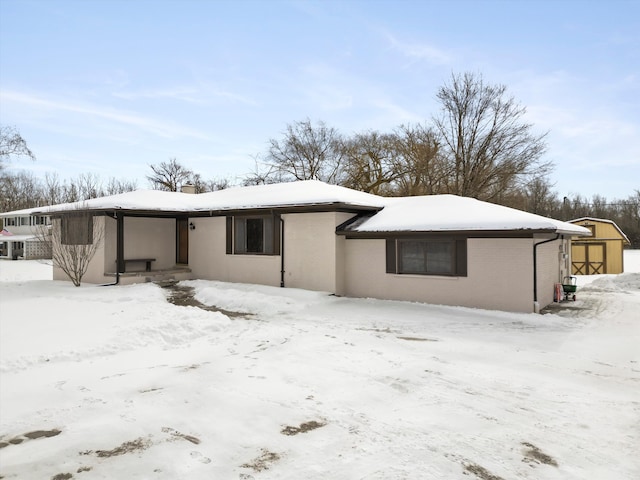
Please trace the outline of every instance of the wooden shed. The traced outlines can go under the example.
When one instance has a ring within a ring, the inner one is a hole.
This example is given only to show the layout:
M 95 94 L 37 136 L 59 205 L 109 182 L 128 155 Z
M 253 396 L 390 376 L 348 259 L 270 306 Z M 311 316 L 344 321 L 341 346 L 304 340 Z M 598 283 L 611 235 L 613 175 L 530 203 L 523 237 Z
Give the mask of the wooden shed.
M 624 272 L 623 251 L 625 245 L 630 245 L 629 239 L 613 221 L 589 217 L 582 217 L 568 222 L 590 229 L 592 233 L 592 237 L 582 237 L 572 240 L 571 252 L 572 266 L 572 274 L 577 275 L 610 274 L 616 274 Z

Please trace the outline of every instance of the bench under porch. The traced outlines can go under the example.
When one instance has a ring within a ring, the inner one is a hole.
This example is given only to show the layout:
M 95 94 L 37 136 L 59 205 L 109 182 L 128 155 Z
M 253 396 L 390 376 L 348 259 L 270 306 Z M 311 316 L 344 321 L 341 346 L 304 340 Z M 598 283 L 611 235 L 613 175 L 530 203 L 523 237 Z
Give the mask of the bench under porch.
M 145 263 L 145 272 L 151 272 L 151 263 L 157 260 L 154 258 L 133 258 L 131 259 L 123 259 L 124 265 L 124 272 L 123 273 L 127 272 L 128 265 L 133 264 L 140 264 Z M 117 264 L 117 259 L 116 262 Z

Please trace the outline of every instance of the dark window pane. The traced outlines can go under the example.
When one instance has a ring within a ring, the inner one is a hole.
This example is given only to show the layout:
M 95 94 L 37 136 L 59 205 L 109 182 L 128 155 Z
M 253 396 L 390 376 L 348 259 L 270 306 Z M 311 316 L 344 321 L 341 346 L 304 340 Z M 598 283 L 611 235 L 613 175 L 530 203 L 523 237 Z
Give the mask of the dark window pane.
M 400 244 L 400 273 L 426 273 L 426 244 L 422 241 L 402 241 Z
M 265 215 L 252 217 L 239 216 L 227 219 L 227 250 L 230 254 L 230 248 L 233 244 L 233 254 L 261 254 L 278 255 L 280 252 L 280 238 L 279 234 L 280 228 L 279 217 L 275 215 Z M 232 239 L 230 229 L 233 225 L 233 234 Z
M 398 242 L 399 256 L 398 254 L 399 264 L 398 273 L 411 274 L 451 274 L 455 273 L 455 243 L 451 241 L 417 240 L 401 240 Z
M 264 253 L 264 223 L 262 218 L 250 218 L 246 220 L 246 251 L 254 253 Z
M 453 242 L 429 242 L 427 245 L 427 273 L 444 274 L 453 273 Z
M 234 238 L 235 250 L 234 248 L 235 253 L 246 253 L 246 225 L 245 218 L 241 217 L 235 217 L 235 233 Z

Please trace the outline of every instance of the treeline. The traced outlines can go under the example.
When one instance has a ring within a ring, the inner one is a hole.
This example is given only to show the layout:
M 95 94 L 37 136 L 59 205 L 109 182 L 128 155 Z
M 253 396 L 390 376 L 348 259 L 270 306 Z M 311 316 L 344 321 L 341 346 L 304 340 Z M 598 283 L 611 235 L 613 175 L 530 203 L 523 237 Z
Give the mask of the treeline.
M 110 178 L 104 182 L 98 175 L 90 173 L 80 175 L 74 178 L 62 179 L 55 173 L 47 173 L 43 179 L 37 177 L 32 173 L 23 171 L 12 173 L 0 170 L 0 211 L 4 212 L 41 206 L 80 201 L 135 190 L 138 182 L 122 179 Z
M 640 248 L 640 189 L 626 198 L 610 199 L 598 195 L 588 198 L 577 194 L 566 197 L 560 197 L 545 179 L 538 179 L 521 190 L 503 196 L 497 203 L 533 213 L 565 221 L 583 217 L 594 217 L 614 221 L 628 237 L 634 248 Z M 103 181 L 99 176 L 90 173 L 67 179 L 62 179 L 56 174 L 46 174 L 42 180 L 27 172 L 9 173 L 5 171 L 0 173 L 0 211 L 4 212 L 39 206 L 79 201 L 131 191 L 139 188 L 136 181 L 112 178 Z M 183 184 L 193 184 L 199 193 L 218 190 L 241 184 L 248 185 L 257 183 L 255 173 L 248 175 L 237 181 L 225 178 L 203 181 L 201 176 L 179 164 L 175 158 L 158 164 L 147 177 L 152 188 L 164 190 L 179 191 Z M 402 190 L 394 191 L 380 192 L 386 195 L 403 195 Z M 174 184 L 168 181 L 173 178 Z
M 609 200 L 599 195 L 595 195 L 590 199 L 577 195 L 560 199 L 556 195 L 550 203 L 551 209 L 544 215 L 563 220 L 567 220 L 584 217 L 592 217 L 614 221 L 617 225 L 626 235 L 631 243 L 631 248 L 640 248 L 640 190 L 635 190 L 634 194 L 626 198 Z
M 524 121 L 525 109 L 506 93 L 506 86 L 486 84 L 481 75 L 466 73 L 452 76 L 449 82 L 438 89 L 436 96 L 440 108 L 438 114 L 421 124 L 402 125 L 389 132 L 367 131 L 347 135 L 323 122 L 312 123 L 309 119 L 288 124 L 281 138 L 270 139 L 267 151 L 257 158 L 255 170 L 235 182 L 229 179 L 204 180 L 201 176 L 173 159 L 150 166 L 151 171 L 147 178 L 152 188 L 178 192 L 184 184 L 194 185 L 197 193 L 223 189 L 235 184 L 251 185 L 313 179 L 383 196 L 405 196 L 439 194 L 453 194 L 475 198 L 562 220 L 567 220 L 588 216 L 612 220 L 626 233 L 635 248 L 640 248 L 640 190 L 626 199 L 609 200 L 596 195 L 590 200 L 577 195 L 570 198 L 558 196 L 549 180 L 553 165 L 543 159 L 546 148 L 546 133 L 535 133 L 532 125 Z M 0 132 L 0 208 L 5 211 L 40 205 L 81 200 L 136 189 L 135 182 L 111 179 L 105 182 L 90 174 L 64 181 L 50 174 L 41 181 L 27 174 L 9 174 L 2 170 L 2 161 L 14 155 L 33 157 L 24 140 L 13 130 Z

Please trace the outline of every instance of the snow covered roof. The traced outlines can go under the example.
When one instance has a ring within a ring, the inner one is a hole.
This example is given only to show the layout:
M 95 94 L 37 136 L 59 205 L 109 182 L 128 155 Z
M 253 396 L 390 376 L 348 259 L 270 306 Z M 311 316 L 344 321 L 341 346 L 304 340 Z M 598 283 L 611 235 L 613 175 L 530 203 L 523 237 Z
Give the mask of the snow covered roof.
M 580 226 L 473 199 L 451 195 L 437 195 L 393 198 L 383 197 L 317 181 L 306 181 L 232 188 L 203 194 L 191 194 L 150 190 L 140 190 L 78 202 L 31 209 L 31 214 L 49 214 L 81 209 L 96 210 L 120 210 L 146 212 L 183 213 L 213 212 L 296 207 L 313 207 L 347 208 L 378 213 L 358 220 L 344 229 L 348 232 L 425 232 L 470 231 L 544 231 L 574 235 L 589 235 L 591 231 Z
M 334 205 L 370 210 L 383 208 L 385 198 L 335 185 L 330 185 L 315 180 L 305 181 L 232 188 L 201 194 L 192 194 L 151 190 L 140 190 L 78 202 L 33 209 L 35 213 L 55 213 L 79 209 L 86 210 L 113 210 L 118 209 L 134 211 L 185 212 L 246 210 L 260 208 L 294 207 Z
M 40 212 L 44 208 L 48 207 L 33 207 L 31 208 L 17 210 L 6 212 L 1 212 L 0 217 L 14 217 L 23 216 L 27 217 Z
M 625 233 L 618 227 L 616 223 L 611 220 L 592 217 L 583 217 L 567 221 L 570 223 L 576 223 L 584 221 L 592 221 L 606 223 L 611 224 L 620 234 L 623 238 L 625 243 L 630 245 L 631 243 Z
M 196 195 L 196 210 L 231 210 L 320 205 L 341 205 L 371 209 L 379 209 L 385 205 L 385 199 L 379 196 L 313 180 L 295 182 L 232 188 L 204 194 Z
M 10 235 L 0 234 L 0 242 L 8 242 L 6 241 L 15 242 L 23 242 L 31 240 L 37 240 L 37 236 L 30 234 L 14 234 Z
M 414 197 L 387 198 L 385 208 L 374 215 L 355 222 L 345 228 L 346 232 L 370 233 L 377 232 L 444 232 L 467 231 L 509 231 L 520 230 L 543 231 L 574 235 L 589 235 L 590 231 L 583 227 L 514 209 L 469 198 L 452 195 L 431 195 Z

